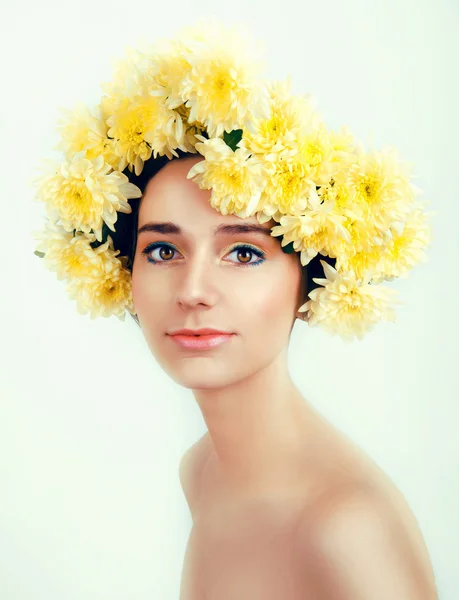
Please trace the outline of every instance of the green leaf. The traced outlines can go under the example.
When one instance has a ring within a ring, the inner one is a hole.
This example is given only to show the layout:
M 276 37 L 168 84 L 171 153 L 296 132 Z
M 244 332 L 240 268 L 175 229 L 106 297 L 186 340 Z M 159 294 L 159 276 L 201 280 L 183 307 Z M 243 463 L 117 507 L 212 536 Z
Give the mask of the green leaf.
M 46 254 L 39 251 L 34 251 L 34 255 L 38 256 L 39 258 L 43 258 L 45 255 Z
M 241 141 L 242 137 L 243 130 L 242 129 L 238 129 L 236 130 L 232 130 L 229 134 L 225 131 L 223 135 L 224 142 L 234 151 L 237 149 L 237 144 Z

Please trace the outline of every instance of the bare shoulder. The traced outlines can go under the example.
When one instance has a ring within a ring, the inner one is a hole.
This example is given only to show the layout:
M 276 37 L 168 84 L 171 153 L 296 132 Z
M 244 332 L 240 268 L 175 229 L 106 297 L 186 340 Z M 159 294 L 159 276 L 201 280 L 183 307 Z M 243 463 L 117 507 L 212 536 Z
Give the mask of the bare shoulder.
M 324 493 L 321 499 L 302 516 L 298 532 L 299 553 L 304 560 L 304 564 L 319 593 L 317 599 L 326 598 L 378 600 L 382 598 L 403 598 L 407 600 L 434 600 L 438 598 L 432 564 L 421 532 L 413 513 L 401 494 L 395 487 L 380 488 L 360 479 Z
M 205 463 L 209 455 L 210 438 L 207 432 L 198 440 L 185 452 L 180 461 L 179 468 L 179 474 L 180 482 L 188 504 L 192 511 L 196 504 L 199 487 L 200 479 Z

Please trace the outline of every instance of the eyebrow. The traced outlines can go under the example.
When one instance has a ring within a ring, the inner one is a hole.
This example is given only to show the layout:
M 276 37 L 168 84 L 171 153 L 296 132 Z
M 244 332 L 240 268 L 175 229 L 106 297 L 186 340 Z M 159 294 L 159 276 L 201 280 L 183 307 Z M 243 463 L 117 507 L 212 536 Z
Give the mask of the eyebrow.
M 221 224 L 214 229 L 214 235 L 221 234 L 221 235 L 228 234 L 259 233 L 270 236 L 271 237 L 270 229 L 266 229 L 260 225 L 251 223 L 243 223 L 239 224 Z M 156 232 L 164 234 L 175 234 L 180 235 L 184 233 L 182 229 L 177 225 L 171 222 L 149 222 L 139 228 L 137 234 L 139 235 L 143 232 Z

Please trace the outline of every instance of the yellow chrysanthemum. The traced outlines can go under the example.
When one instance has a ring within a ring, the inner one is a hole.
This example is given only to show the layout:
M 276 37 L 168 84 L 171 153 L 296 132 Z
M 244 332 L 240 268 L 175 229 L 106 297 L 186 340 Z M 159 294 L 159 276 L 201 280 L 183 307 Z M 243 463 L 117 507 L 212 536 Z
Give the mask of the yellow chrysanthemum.
M 329 130 L 328 133 L 329 141 L 333 147 L 334 154 L 333 159 L 339 162 L 342 169 L 347 164 L 353 162 L 355 156 L 356 142 L 354 136 L 347 126 L 343 125 L 338 131 Z
M 308 165 L 311 177 L 317 186 L 328 184 L 332 176 L 337 172 L 339 167 L 334 159 L 335 153 L 328 130 L 323 123 L 319 123 L 314 131 L 299 139 L 299 151 L 303 156 Z
M 154 75 L 156 71 L 156 66 L 154 61 L 148 53 L 139 48 L 131 48 L 127 47 L 125 58 L 117 61 L 114 65 L 114 74 L 111 81 L 102 83 L 101 87 L 112 100 L 118 99 L 129 98 L 146 95 L 154 85 Z
M 100 102 L 98 106 L 102 118 L 106 125 L 108 118 L 114 115 L 121 101 L 123 101 L 116 97 L 105 95 L 101 97 Z M 107 128 L 108 131 L 108 125 Z
M 35 239 L 39 241 L 36 247 L 36 253 L 43 254 L 44 265 L 50 270 L 56 272 L 59 280 L 71 278 L 75 279 L 84 277 L 90 275 L 97 264 L 97 256 L 90 245 L 90 243 L 96 240 L 94 234 L 86 235 L 80 232 L 76 232 L 75 236 L 71 233 L 66 231 L 61 225 L 47 219 L 43 230 L 34 232 Z
M 80 103 L 73 111 L 61 108 L 63 116 L 58 123 L 58 129 L 61 135 L 61 140 L 57 146 L 57 149 L 62 150 L 68 160 L 75 154 L 84 151 L 86 158 L 91 159 L 101 155 L 108 164 L 114 169 L 118 169 L 120 161 L 120 157 L 115 154 L 114 140 L 107 137 L 107 128 L 100 107 L 96 107 L 95 114 L 86 106 Z
M 216 37 L 221 28 L 220 24 L 211 20 L 202 22 L 196 26 L 187 26 L 181 29 L 173 39 L 160 39 L 153 44 L 147 43 L 142 43 L 139 48 L 127 48 L 125 57 L 114 64 L 114 74 L 111 81 L 102 84 L 102 89 L 107 93 L 107 97 L 114 101 L 127 97 L 145 96 L 149 94 L 162 96 L 169 108 L 175 108 L 184 102 L 181 88 L 183 79 L 191 66 L 187 61 L 187 57 L 193 52 L 193 43 L 204 43 L 212 37 Z
M 184 102 L 182 91 L 182 82 L 189 71 L 191 66 L 187 59 L 187 54 L 188 50 L 184 41 L 180 39 L 162 40 L 157 43 L 152 50 L 150 55 L 155 66 L 153 76 L 155 83 L 152 93 L 160 95 L 164 98 L 165 103 L 168 108 L 174 109 L 182 105 Z
M 342 255 L 338 257 L 335 266 L 341 272 L 353 272 L 357 278 L 362 278 L 366 272 L 371 272 L 373 281 L 375 281 L 375 269 L 381 259 L 382 253 L 382 246 L 374 245 L 369 250 L 356 252 L 349 256 Z
M 292 95 L 290 91 L 291 80 L 289 76 L 285 81 L 271 81 L 265 85 L 266 106 L 260 106 L 263 110 L 258 114 L 259 104 L 252 107 L 250 117 L 247 121 L 244 131 L 244 144 L 254 153 L 262 154 L 281 151 L 287 149 L 296 147 L 299 139 L 312 132 L 319 126 L 320 116 L 315 111 L 316 100 L 310 95 Z
M 349 209 L 339 204 L 335 204 L 335 209 L 345 217 L 342 223 L 343 228 L 348 232 L 348 236 L 337 238 L 335 241 L 333 257 L 337 258 L 335 268 L 340 272 L 347 272 L 352 270 L 357 278 L 362 278 L 367 270 L 374 272 L 374 268 L 379 261 L 383 250 L 388 242 L 388 232 L 381 232 L 372 222 L 363 220 Z
M 432 241 L 432 228 L 427 215 L 422 209 L 416 208 L 410 214 L 404 227 L 398 232 L 394 227 L 391 230 L 392 235 L 389 242 L 381 253 L 380 260 L 374 267 L 374 279 L 380 281 L 406 277 L 410 270 L 416 265 L 427 260 L 426 249 Z
M 143 163 L 151 157 L 152 149 L 145 139 L 147 132 L 156 128 L 157 117 L 161 110 L 159 101 L 154 96 L 136 98 L 124 98 L 115 109 L 115 113 L 107 119 L 108 135 L 116 140 L 115 145 L 115 150 L 122 159 L 120 166 L 121 171 L 125 169 L 126 165 L 134 166 L 136 175 L 140 174 L 143 168 Z
M 118 250 L 114 251 L 112 239 L 109 235 L 107 241 L 93 251 L 98 261 L 89 275 L 69 280 L 67 287 L 68 296 L 77 301 L 77 311 L 81 314 L 89 314 L 91 318 L 101 317 L 109 317 L 113 314 L 124 321 L 125 319 L 126 311 L 135 314 L 132 295 L 132 280 L 130 271 L 126 267 L 126 257 L 117 258 Z
M 343 223 L 344 228 L 349 232 L 350 239 L 342 242 L 338 254 L 344 257 L 349 258 L 358 253 L 372 252 L 374 246 L 384 246 L 388 241 L 389 232 L 382 232 L 370 221 L 366 221 L 349 211 L 344 211 L 345 219 Z M 343 271 L 348 270 L 345 268 L 337 270 Z
M 183 82 L 192 67 L 189 59 L 196 49 L 196 43 L 200 46 L 219 38 L 220 24 L 211 19 L 202 21 L 198 25 L 185 27 L 180 30 L 174 39 L 159 39 L 145 54 L 152 66 L 148 71 L 149 77 L 149 93 L 162 96 L 168 108 L 175 109 L 182 106 L 187 99 L 183 89 Z
M 128 164 L 131 171 L 133 166 L 137 176 L 142 172 L 144 162 L 152 156 L 167 155 L 169 159 L 178 154 L 174 150 L 183 143 L 183 124 L 180 115 L 176 112 L 167 108 L 161 98 L 149 95 L 132 98 L 125 98 L 116 106 L 114 114 L 107 118 L 108 135 L 116 140 L 115 145 L 116 152 L 122 159 L 119 169 L 123 171 Z
M 315 182 L 310 178 L 311 170 L 305 153 L 302 153 L 297 149 L 283 151 L 274 156 L 262 158 L 260 157 L 270 175 L 261 197 L 259 206 L 259 210 L 263 212 L 267 220 L 273 218 L 278 221 L 283 214 L 302 214 L 307 209 L 309 196 L 315 189 Z
M 359 252 L 366 252 L 371 250 L 374 245 L 383 245 L 387 234 L 378 229 L 373 222 L 364 218 L 364 212 L 356 199 L 356 193 L 352 186 L 347 182 L 347 173 L 345 165 L 340 165 L 339 169 L 333 176 L 327 185 L 323 185 L 318 188 L 317 193 L 321 200 L 326 203 L 333 201 L 334 205 L 333 211 L 346 217 L 343 226 L 348 230 L 350 237 L 350 241 L 346 238 L 339 238 L 340 245 L 336 252 L 338 256 L 343 255 L 350 257 Z M 338 268 L 339 270 L 347 270 Z
M 332 160 L 333 154 L 333 147 L 329 141 L 326 128 L 320 125 L 315 132 L 300 139 L 295 144 L 292 138 L 290 141 L 291 149 L 274 152 L 264 155 L 255 155 L 266 163 L 266 167 L 270 170 L 270 177 L 260 201 L 260 210 L 268 217 L 279 221 L 282 215 L 291 215 L 304 214 L 308 204 L 308 198 L 316 192 L 316 187 L 330 181 L 333 172 L 337 170 L 336 165 Z
M 390 147 L 386 147 L 379 151 L 372 151 L 368 153 L 358 152 L 354 164 L 350 165 L 347 174 L 347 182 L 355 189 L 356 199 L 365 220 L 374 222 L 375 226 L 384 231 L 388 230 L 395 222 L 404 222 L 412 207 L 415 189 L 410 183 L 408 167 L 399 161 L 396 150 Z
M 318 186 L 317 193 L 320 199 L 326 203 L 333 202 L 334 206 L 334 210 L 337 214 L 344 215 L 350 218 L 357 218 L 360 213 L 356 214 L 354 211 L 355 206 L 353 202 L 355 195 L 354 191 L 348 186 L 342 184 L 333 177 L 331 177 L 329 182 L 324 185 Z
M 102 242 L 102 229 L 104 221 L 113 232 L 118 212 L 129 213 L 133 210 L 126 199 L 141 197 L 141 190 L 129 181 L 125 175 L 119 172 L 109 172 L 112 168 L 99 156 L 92 160 L 85 158 L 82 152 L 74 155 L 71 161 L 60 165 L 55 165 L 53 173 L 44 177 L 39 180 L 40 184 L 37 194 L 37 199 L 45 202 L 48 215 L 51 220 L 56 221 L 60 219 L 63 227 L 67 231 L 79 230 L 85 233 L 90 233 L 92 229 L 97 240 Z
M 201 141 L 195 145 L 197 149 L 206 159 L 197 163 L 187 173 L 187 178 L 192 179 L 203 189 L 212 189 L 210 205 L 224 215 L 235 214 L 244 218 L 252 215 L 256 211 L 261 192 L 266 182 L 267 173 L 264 172 L 262 164 L 254 158 L 250 158 L 247 151 L 243 148 L 237 148 L 235 152 L 220 138 L 214 138 L 207 140 L 201 136 L 197 136 Z
M 106 137 L 106 127 L 103 121 L 95 116 L 87 106 L 80 103 L 72 111 L 64 108 L 60 109 L 63 116 L 58 122 L 58 128 L 62 139 L 56 148 L 63 151 L 66 155 L 78 153 L 83 150 L 87 151 L 87 158 L 93 158 L 101 153 L 102 140 Z
M 263 89 L 257 79 L 260 67 L 253 57 L 258 53 L 252 41 L 228 29 L 220 28 L 216 31 L 211 31 L 204 40 L 187 41 L 191 51 L 188 56 L 191 67 L 182 82 L 183 99 L 186 99 L 186 106 L 190 108 L 190 119 L 204 124 L 210 137 L 219 137 L 225 131 L 229 132 L 243 127 L 250 106 L 258 102 Z
M 282 235 L 283 237 L 281 244 L 283 246 L 293 242 L 294 251 L 301 252 L 300 259 L 302 266 L 306 265 L 318 254 L 334 257 L 339 249 L 339 239 L 350 240 L 349 232 L 342 226 L 346 218 L 333 212 L 334 205 L 333 201 L 321 204 L 318 195 L 313 191 L 309 199 L 310 208 L 305 215 L 281 217 L 279 226 L 274 226 L 271 230 L 271 235 L 275 236 Z
M 366 332 L 370 331 L 379 320 L 383 319 L 392 321 L 396 320 L 395 312 L 391 304 L 399 304 L 401 301 L 396 300 L 397 292 L 379 285 L 369 284 L 369 278 L 364 278 L 361 282 L 351 273 L 341 274 L 326 262 L 320 260 L 325 273 L 326 278 L 313 278 L 314 282 L 325 287 L 313 289 L 308 295 L 310 300 L 299 308 L 300 312 L 308 312 L 308 325 L 312 326 L 319 325 L 333 335 L 339 334 L 346 342 L 352 340 L 355 336 L 361 340 Z

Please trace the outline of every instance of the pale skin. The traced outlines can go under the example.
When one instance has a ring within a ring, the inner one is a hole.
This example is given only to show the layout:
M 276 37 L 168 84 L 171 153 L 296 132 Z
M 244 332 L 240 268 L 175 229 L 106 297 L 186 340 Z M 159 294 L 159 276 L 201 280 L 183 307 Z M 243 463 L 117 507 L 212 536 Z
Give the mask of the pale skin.
M 255 216 L 245 219 L 220 213 L 210 206 L 211 190 L 203 190 L 185 176 L 201 156 L 172 161 L 150 180 L 140 204 L 137 243 L 132 278 L 134 305 L 148 346 L 162 368 L 179 384 L 191 389 L 209 431 L 185 453 L 180 466 L 180 479 L 194 521 L 183 566 L 180 600 L 431 600 L 438 599 L 430 557 L 416 519 L 400 491 L 366 454 L 320 415 L 303 396 L 292 381 L 286 361 L 291 329 L 305 300 L 298 254 L 284 254 L 278 239 L 266 234 L 275 222 L 260 225 Z M 166 332 L 182 328 L 211 327 L 233 333 L 229 342 L 210 350 L 186 350 L 173 343 Z M 219 225 L 258 224 L 264 232 L 214 233 Z M 171 222 L 181 229 L 179 234 L 140 229 L 152 222 Z M 254 267 L 245 264 L 259 262 L 259 257 L 237 247 L 247 244 L 264 253 L 264 260 Z M 166 244 L 147 253 L 156 263 L 149 262 L 145 250 L 153 241 Z

